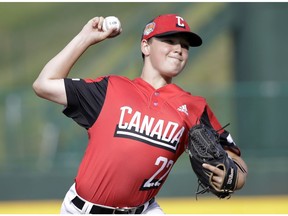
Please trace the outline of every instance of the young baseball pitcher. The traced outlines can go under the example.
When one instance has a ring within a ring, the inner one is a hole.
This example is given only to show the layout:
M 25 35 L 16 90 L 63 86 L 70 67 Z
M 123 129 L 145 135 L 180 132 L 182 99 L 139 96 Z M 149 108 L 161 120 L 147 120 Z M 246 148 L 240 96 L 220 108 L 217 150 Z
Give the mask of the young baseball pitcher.
M 64 114 L 86 129 L 89 137 L 88 145 L 81 162 L 74 183 L 68 191 L 62 204 L 61 213 L 78 214 L 164 214 L 155 198 L 180 155 L 185 151 L 188 141 L 188 130 L 200 120 L 208 122 L 216 131 L 222 127 L 206 102 L 204 98 L 191 95 L 172 82 L 173 78 L 182 72 L 188 60 L 189 47 L 199 47 L 202 43 L 202 39 L 196 34 L 191 31 L 189 26 L 183 18 L 175 14 L 165 14 L 157 17 L 147 24 L 143 32 L 141 43 L 141 49 L 144 64 L 139 77 L 132 80 L 126 77 L 114 75 L 110 75 L 89 79 L 74 79 L 68 78 L 69 73 L 74 64 L 88 48 L 108 38 L 116 39 L 123 29 L 114 27 L 103 31 L 104 18 L 100 16 L 92 18 L 75 37 L 68 43 L 66 47 L 47 63 L 33 84 L 33 88 L 38 96 L 65 106 Z M 221 129 L 221 143 L 230 156 L 239 166 L 235 190 L 240 189 L 245 183 L 247 166 L 240 156 L 240 151 L 227 131 Z M 225 176 L 225 171 L 209 164 L 204 167 L 214 173 L 212 181 L 220 188 Z

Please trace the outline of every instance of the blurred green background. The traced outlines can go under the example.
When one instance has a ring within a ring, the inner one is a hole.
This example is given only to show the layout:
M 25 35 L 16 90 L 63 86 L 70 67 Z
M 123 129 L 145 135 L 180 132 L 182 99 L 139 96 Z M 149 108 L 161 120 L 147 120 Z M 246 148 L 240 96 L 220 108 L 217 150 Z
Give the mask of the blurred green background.
M 156 16 L 163 13 L 177 13 L 186 19 L 194 31 L 200 34 L 204 42 L 201 47 L 190 49 L 190 61 L 185 71 L 174 81 L 192 94 L 205 96 L 221 124 L 231 123 L 228 129 L 232 134 L 235 141 L 242 150 L 242 156 L 249 166 L 249 173 L 246 185 L 237 195 L 288 195 L 288 147 L 286 139 L 287 132 L 288 86 L 287 60 L 288 36 L 287 22 L 288 18 L 288 3 L 276 3 L 214 2 L 210 3 L 194 2 L 155 3 L 143 2 L 102 3 L 98 2 L 74 3 L 70 2 L 16 3 L 0 2 L 0 75 L 0 200 L 41 199 L 62 199 L 72 183 L 87 143 L 86 131 L 67 118 L 62 113 L 63 107 L 36 97 L 32 89 L 32 84 L 46 63 L 62 49 L 81 29 L 91 17 L 115 15 L 121 20 L 123 31 L 119 37 L 107 40 L 88 50 L 80 59 L 72 70 L 70 77 L 95 77 L 106 74 L 117 74 L 127 76 L 132 79 L 140 74 L 142 66 L 140 47 L 141 33 L 146 23 Z M 161 197 L 193 197 L 197 188 L 197 182 L 189 163 L 187 154 L 183 154 L 174 167 L 159 195 Z

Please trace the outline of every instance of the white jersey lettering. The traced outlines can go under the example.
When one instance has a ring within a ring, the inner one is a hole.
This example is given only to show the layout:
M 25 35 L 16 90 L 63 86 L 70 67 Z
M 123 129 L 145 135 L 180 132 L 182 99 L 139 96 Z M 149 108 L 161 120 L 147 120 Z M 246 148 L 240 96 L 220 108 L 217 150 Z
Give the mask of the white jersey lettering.
M 141 113 L 137 111 L 136 111 L 131 120 L 127 129 L 129 130 L 133 129 L 131 128 L 134 127 L 136 132 L 139 132 L 140 124 Z
M 152 126 L 154 122 L 155 118 L 151 117 L 150 119 L 147 115 L 145 115 L 142 122 L 141 126 L 140 133 L 144 133 L 145 131 L 145 135 L 149 136 L 147 135 L 149 135 L 152 128 Z
M 157 139 L 161 139 L 162 132 L 163 128 L 164 120 L 159 120 L 156 124 L 152 131 L 150 135 L 150 137 L 154 137 L 156 134 L 157 138 Z
M 178 123 L 170 121 L 166 122 L 162 119 L 156 119 L 147 115 L 143 115 L 140 111 L 133 111 L 132 107 L 125 106 L 120 108 L 120 117 L 118 125 L 115 132 L 115 136 L 128 138 L 132 139 L 136 139 L 148 144 L 159 147 L 167 149 L 174 152 L 176 150 L 184 131 L 186 130 L 184 126 L 181 127 Z
M 120 119 L 118 126 L 120 129 L 126 129 L 128 125 L 128 123 L 123 124 L 125 112 L 126 109 L 128 113 L 131 114 L 132 112 L 132 108 L 131 108 L 127 106 L 123 107 L 120 108 L 121 112 Z
M 178 127 L 178 124 L 174 122 L 171 122 L 169 121 L 167 126 L 163 134 L 162 140 L 168 142 L 170 142 Z M 168 137 L 168 133 L 170 130 L 171 129 L 170 135 Z

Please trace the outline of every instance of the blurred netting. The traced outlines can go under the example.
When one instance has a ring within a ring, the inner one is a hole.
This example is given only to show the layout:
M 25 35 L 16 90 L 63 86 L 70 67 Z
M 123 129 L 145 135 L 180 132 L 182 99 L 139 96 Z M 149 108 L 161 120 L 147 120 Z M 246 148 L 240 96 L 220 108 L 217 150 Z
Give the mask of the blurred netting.
M 89 49 L 74 67 L 70 77 L 94 77 L 110 73 L 128 76 L 132 79 L 140 74 L 142 63 L 139 44 L 142 28 L 153 17 L 162 13 L 178 13 L 188 20 L 195 32 L 199 32 L 204 42 L 202 48 L 190 49 L 190 61 L 185 70 L 176 80 L 180 86 L 196 95 L 204 96 L 223 125 L 230 122 L 229 130 L 242 151 L 242 156 L 249 166 L 249 174 L 245 188 L 237 193 L 246 195 L 263 194 L 287 194 L 288 168 L 288 147 L 286 139 L 287 130 L 288 86 L 287 68 L 288 32 L 286 25 L 288 14 L 288 3 L 112 3 L 116 6 L 112 8 L 106 3 L 0 3 L 0 13 L 5 19 L 0 21 L 0 71 L 1 75 L 0 86 L 0 200 L 17 199 L 62 198 L 72 182 L 85 149 L 87 140 L 86 131 L 67 118 L 62 113 L 63 107 L 36 97 L 32 89 L 32 84 L 44 65 L 72 38 L 91 17 L 100 14 L 104 16 L 117 15 L 122 22 L 123 32 L 119 38 L 103 42 L 95 48 Z M 195 177 L 192 173 L 187 154 L 183 155 L 177 162 L 159 196 L 193 196 L 197 186 Z M 191 188 L 191 182 L 195 182 L 195 188 Z

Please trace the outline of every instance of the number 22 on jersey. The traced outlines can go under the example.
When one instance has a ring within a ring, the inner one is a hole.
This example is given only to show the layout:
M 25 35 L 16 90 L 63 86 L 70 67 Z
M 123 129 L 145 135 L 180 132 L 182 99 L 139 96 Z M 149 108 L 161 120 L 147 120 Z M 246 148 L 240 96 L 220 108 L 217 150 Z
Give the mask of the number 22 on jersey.
M 147 180 L 148 179 L 145 179 L 140 189 L 141 190 L 147 190 L 155 188 L 157 188 L 162 184 L 163 180 L 168 174 L 172 168 L 174 163 L 174 161 L 173 160 L 169 160 L 166 158 L 161 156 L 159 157 L 158 157 L 155 163 L 155 166 L 159 167 L 155 173 Z

